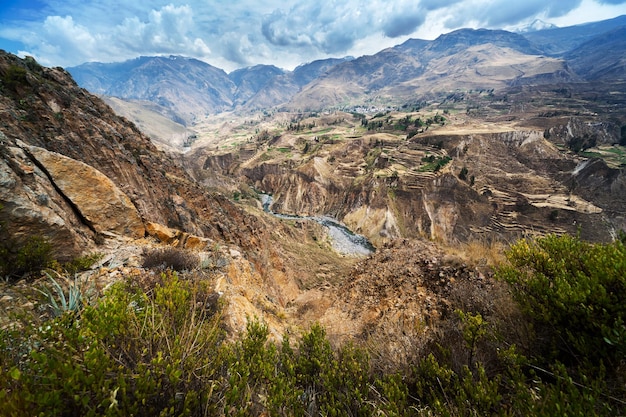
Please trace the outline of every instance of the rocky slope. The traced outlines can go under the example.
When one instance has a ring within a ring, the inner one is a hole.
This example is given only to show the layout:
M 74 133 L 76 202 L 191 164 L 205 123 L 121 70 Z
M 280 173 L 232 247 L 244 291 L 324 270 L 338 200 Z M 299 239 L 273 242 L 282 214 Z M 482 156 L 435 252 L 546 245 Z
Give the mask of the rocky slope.
M 28 233 L 50 237 L 63 258 L 74 256 L 78 250 L 88 248 L 104 234 L 110 233 L 132 237 L 143 236 L 143 227 L 149 223 L 157 223 L 202 237 L 224 240 L 250 248 L 250 228 L 254 229 L 255 220 L 218 193 L 211 193 L 197 185 L 173 158 L 160 151 L 132 124 L 117 115 L 99 99 L 79 88 L 65 70 L 44 68 L 31 59 L 21 60 L 11 55 L 3 54 L 0 58 L 0 74 L 2 81 L 2 94 L 0 98 L 0 111 L 2 122 L 2 217 L 7 233 L 18 237 Z
M 177 160 L 157 149 L 133 124 L 118 116 L 101 100 L 78 87 L 65 70 L 40 67 L 32 58 L 24 60 L 8 54 L 0 54 L 0 230 L 3 250 L 15 253 L 32 237 L 42 238 L 52 245 L 54 258 L 63 262 L 94 252 L 102 255 L 102 259 L 83 276 L 99 289 L 116 280 L 127 278 L 153 279 L 154 273 L 141 267 L 144 252 L 157 248 L 172 247 L 197 253 L 205 269 L 198 273 L 214 285 L 215 291 L 224 296 L 224 324 L 232 331 L 244 330 L 247 319 L 256 316 L 268 321 L 276 338 L 290 325 L 303 326 L 299 320 L 291 322 L 285 314 L 287 304 L 320 282 L 340 280 L 355 260 L 333 252 L 323 227 L 311 222 L 284 222 L 263 212 L 257 199 L 246 198 L 244 204 L 237 204 L 216 190 L 203 187 L 190 177 Z M 21 281 L 16 288 L 6 284 L 1 287 L 0 304 L 4 313 L 36 306 L 21 295 L 32 284 Z M 0 325 L 4 326 L 9 317 L 4 314 L 0 316 Z

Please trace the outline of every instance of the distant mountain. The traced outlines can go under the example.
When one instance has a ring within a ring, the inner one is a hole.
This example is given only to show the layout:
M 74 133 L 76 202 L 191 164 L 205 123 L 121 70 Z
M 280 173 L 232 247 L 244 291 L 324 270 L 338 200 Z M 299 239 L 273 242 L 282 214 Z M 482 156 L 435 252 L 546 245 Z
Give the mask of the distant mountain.
M 298 66 L 291 72 L 287 72 L 272 79 L 247 102 L 244 107 L 247 109 L 258 109 L 279 106 L 290 101 L 294 95 L 301 91 L 303 87 L 321 76 L 334 67 L 342 63 L 347 62 L 353 59 L 351 56 L 344 58 L 333 58 L 315 61 Z
M 236 86 L 236 92 L 234 101 L 236 105 L 244 104 L 259 91 L 265 87 L 272 79 L 285 73 L 285 71 L 272 65 L 256 65 L 256 66 L 239 69 L 232 72 L 228 75 Z
M 535 19 L 534 21 L 527 25 L 515 29 L 515 32 L 520 33 L 526 33 L 533 32 L 541 30 L 557 29 L 559 27 L 551 23 L 547 22 L 540 19 Z
M 543 51 L 544 54 L 552 56 L 560 56 L 578 47 L 584 43 L 603 33 L 607 32 L 626 25 L 626 14 L 612 19 L 567 27 L 552 29 L 541 30 L 524 34 L 525 37 Z
M 501 30 L 471 29 L 461 29 L 441 36 L 433 41 L 410 40 L 398 46 L 386 49 L 374 55 L 361 57 L 334 67 L 325 74 L 304 87 L 290 102 L 289 107 L 309 109 L 339 105 L 348 102 L 359 102 L 363 104 L 372 96 L 390 100 L 401 100 L 438 91 L 448 91 L 458 89 L 500 89 L 511 85 L 571 81 L 577 77 L 570 71 L 562 60 L 542 57 L 542 52 L 522 35 Z
M 173 111 L 177 114 L 178 122 L 189 124 L 201 116 L 230 109 L 234 103 L 235 85 L 224 71 L 199 60 L 177 56 L 167 57 L 142 57 L 125 62 L 105 64 L 99 63 L 88 63 L 75 67 L 67 68 L 79 85 L 94 93 L 107 95 L 125 99 L 146 100 Z
M 271 65 L 259 65 L 236 70 L 229 74 L 202 61 L 178 56 L 168 57 L 143 57 L 119 63 L 88 63 L 75 67 L 67 68 L 79 85 L 93 93 L 120 98 L 126 100 L 153 102 L 157 106 L 151 109 L 176 122 L 187 125 L 210 113 L 218 113 L 242 106 L 249 108 L 263 108 L 276 106 L 286 102 L 305 85 L 336 65 L 352 58 L 318 60 L 299 66 L 292 72 L 283 70 Z
M 541 50 L 536 47 L 526 38 L 519 34 L 501 30 L 473 29 L 460 29 L 449 33 L 441 35 L 424 48 L 429 58 L 433 58 L 443 55 L 451 55 L 462 51 L 473 46 L 487 44 L 491 44 L 498 47 L 504 47 L 512 49 L 525 54 L 541 54 Z
M 163 115 L 179 122 L 189 124 L 209 114 L 240 109 L 246 111 L 276 107 L 296 109 L 315 109 L 377 102 L 390 103 L 448 91 L 478 89 L 500 90 L 514 86 L 577 82 L 604 78 L 623 79 L 624 68 L 626 15 L 610 20 L 563 28 L 555 28 L 538 21 L 532 24 L 524 34 L 501 30 L 463 29 L 444 34 L 432 41 L 411 39 L 400 45 L 367 56 L 320 60 L 302 65 L 290 72 L 270 65 L 259 65 L 234 71 L 230 74 L 201 61 L 180 57 L 143 57 L 121 63 L 107 64 L 91 63 L 68 69 L 82 87 L 93 92 L 125 99 L 150 101 L 160 106 Z
M 626 80 L 626 25 L 614 30 L 607 32 L 595 37 L 564 55 L 564 57 L 572 69 L 587 80 Z
M 266 66 L 260 65 L 241 69 L 231 72 L 229 76 L 236 86 L 235 105 L 251 110 L 278 106 L 286 102 L 304 86 L 338 64 L 353 59 L 349 57 L 338 59 L 334 58 L 314 61 L 299 66 L 292 71 L 285 71 L 272 66 Z

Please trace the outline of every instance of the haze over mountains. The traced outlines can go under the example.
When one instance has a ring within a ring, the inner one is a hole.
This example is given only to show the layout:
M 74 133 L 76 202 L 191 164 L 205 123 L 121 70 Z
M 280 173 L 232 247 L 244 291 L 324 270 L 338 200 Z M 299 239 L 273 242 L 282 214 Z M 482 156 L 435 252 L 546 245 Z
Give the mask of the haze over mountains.
M 88 63 L 67 69 L 79 84 L 91 92 L 131 100 L 148 101 L 157 105 L 160 112 L 175 121 L 190 124 L 208 115 L 239 109 L 252 110 L 279 106 L 288 109 L 317 109 L 372 104 L 399 104 L 411 98 L 453 90 L 490 89 L 500 90 L 512 86 L 575 82 L 624 78 L 625 32 L 626 17 L 622 16 L 611 20 L 563 28 L 551 28 L 521 33 L 492 30 L 461 29 L 441 36 L 432 41 L 414 39 L 372 55 L 355 58 L 329 59 L 303 64 L 290 72 L 273 66 L 261 65 L 239 69 L 229 74 L 202 61 L 177 56 L 163 57 L 143 57 L 120 63 Z

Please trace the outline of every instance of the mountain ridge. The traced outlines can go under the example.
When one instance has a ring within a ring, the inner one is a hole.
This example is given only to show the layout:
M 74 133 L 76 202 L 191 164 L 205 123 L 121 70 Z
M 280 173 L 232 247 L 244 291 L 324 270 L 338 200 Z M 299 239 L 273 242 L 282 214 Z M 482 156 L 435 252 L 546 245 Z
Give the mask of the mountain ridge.
M 461 29 L 443 34 L 433 40 L 410 39 L 399 45 L 382 50 L 375 54 L 358 57 L 331 58 L 300 65 L 290 72 L 268 64 L 238 69 L 229 74 L 202 61 L 181 57 L 145 57 L 114 64 L 86 64 L 68 69 L 80 85 L 95 93 L 111 95 L 124 99 L 136 99 L 152 101 L 176 113 L 179 121 L 189 125 L 211 114 L 237 110 L 250 111 L 282 106 L 289 109 L 320 109 L 351 104 L 361 105 L 383 94 L 383 102 L 391 91 L 395 96 L 407 86 L 422 86 L 398 95 L 402 97 L 463 88 L 467 86 L 499 89 L 527 83 L 542 84 L 564 82 L 576 82 L 587 74 L 585 69 L 574 61 L 583 59 L 585 55 L 576 55 L 573 51 L 588 42 L 602 42 L 601 35 L 626 24 L 626 15 L 610 20 L 563 28 L 551 28 L 522 33 L 483 29 Z M 509 56 L 513 66 L 525 61 L 526 68 L 521 72 L 536 72 L 537 76 L 527 77 L 511 68 L 505 71 L 501 61 Z M 609 62 L 612 56 L 617 59 L 625 46 L 613 42 L 618 49 L 603 57 L 604 66 L 617 68 L 615 72 L 619 76 L 619 64 Z M 498 81 L 483 74 L 479 67 L 488 65 L 487 73 L 501 70 L 510 74 L 509 78 L 500 77 Z M 456 80 L 445 75 L 464 72 L 464 76 Z M 449 70 L 443 71 L 439 69 L 444 61 Z M 492 45 L 490 51 L 479 45 Z M 455 59 L 445 60 L 452 55 L 457 55 Z M 424 75 L 430 72 L 432 79 Z M 442 77 L 447 77 L 441 86 Z

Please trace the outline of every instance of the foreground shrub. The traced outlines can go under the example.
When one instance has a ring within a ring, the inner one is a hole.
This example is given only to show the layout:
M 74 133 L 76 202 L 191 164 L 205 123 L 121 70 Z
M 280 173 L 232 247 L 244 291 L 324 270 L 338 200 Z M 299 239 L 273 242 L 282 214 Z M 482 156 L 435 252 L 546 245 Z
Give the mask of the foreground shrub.
M 208 313 L 207 302 L 213 296 L 203 283 L 182 281 L 170 273 L 150 294 L 129 291 L 129 284 L 116 284 L 97 305 L 85 307 L 79 317 L 69 311 L 45 324 L 34 328 L 3 331 L 0 356 L 2 371 L 0 378 L 0 402 L 4 415 L 78 415 L 85 416 L 108 415 L 116 416 L 141 415 L 203 415 L 211 393 L 207 390 L 215 376 L 222 338 L 219 323 L 219 314 Z
M 549 235 L 532 241 L 524 240 L 514 245 L 507 254 L 511 265 L 501 269 L 499 276 L 511 284 L 515 298 L 536 327 L 538 335 L 538 342 L 543 349 L 540 353 L 548 361 L 559 360 L 571 365 L 587 362 L 594 366 L 604 364 L 613 367 L 623 360 L 626 349 L 626 248 L 621 241 L 605 244 L 593 244 L 582 241 L 578 237 Z

